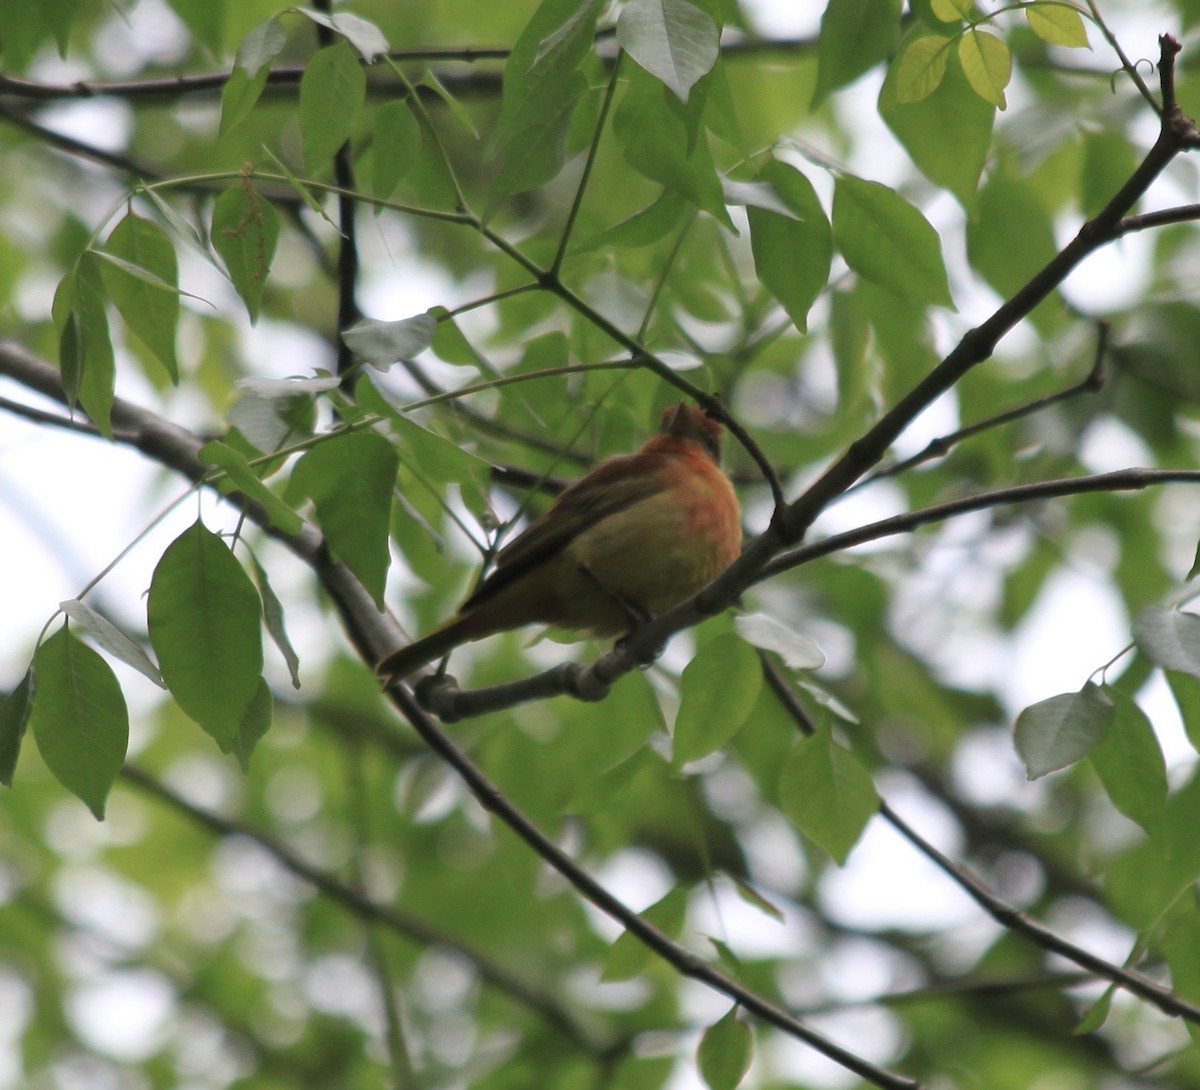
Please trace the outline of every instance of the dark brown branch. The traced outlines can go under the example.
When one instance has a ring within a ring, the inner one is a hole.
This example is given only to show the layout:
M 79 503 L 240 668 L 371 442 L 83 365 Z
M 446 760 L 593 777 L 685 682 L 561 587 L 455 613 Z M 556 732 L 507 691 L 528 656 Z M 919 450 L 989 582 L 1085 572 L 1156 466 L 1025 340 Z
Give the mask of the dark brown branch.
M 984 419 L 932 440 L 922 450 L 906 459 L 884 467 L 859 481 L 848 493 L 880 479 L 898 475 L 925 462 L 945 455 L 955 446 L 973 436 L 1044 410 L 1053 405 L 1082 394 L 1101 390 L 1104 383 L 1104 362 L 1108 344 L 1109 324 L 1102 321 L 1098 323 L 1098 336 L 1092 367 L 1084 378 L 1069 387 Z
M 1047 951 L 1056 954 L 1150 1002 L 1168 1015 L 1180 1017 L 1194 1024 L 1200 1024 L 1200 1008 L 1188 1002 L 1168 989 L 1137 973 L 1112 964 L 1065 940 L 1028 915 L 999 898 L 982 882 L 966 868 L 956 864 L 913 830 L 885 801 L 880 803 L 880 813 L 902 836 L 946 874 L 1004 928 L 1022 934 Z

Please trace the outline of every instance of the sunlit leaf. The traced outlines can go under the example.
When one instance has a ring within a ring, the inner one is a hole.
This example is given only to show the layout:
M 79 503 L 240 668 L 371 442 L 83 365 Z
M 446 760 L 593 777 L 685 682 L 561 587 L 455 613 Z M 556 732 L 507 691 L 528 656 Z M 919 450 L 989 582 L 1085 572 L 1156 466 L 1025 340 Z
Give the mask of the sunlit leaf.
M 1030 29 L 1047 43 L 1066 47 L 1087 48 L 1089 44 L 1085 23 L 1080 12 L 1067 4 L 1059 2 L 1035 2 L 1027 5 L 1024 10 Z
M 921 35 L 910 40 L 895 63 L 895 83 L 897 99 L 901 103 L 914 103 L 926 98 L 938 88 L 946 73 L 952 41 L 939 35 Z
M 1012 68 L 1012 58 L 1007 45 L 993 34 L 974 28 L 963 34 L 958 43 L 959 57 L 970 85 L 983 99 L 1002 110 L 1006 108 L 1005 90 L 1011 78 Z

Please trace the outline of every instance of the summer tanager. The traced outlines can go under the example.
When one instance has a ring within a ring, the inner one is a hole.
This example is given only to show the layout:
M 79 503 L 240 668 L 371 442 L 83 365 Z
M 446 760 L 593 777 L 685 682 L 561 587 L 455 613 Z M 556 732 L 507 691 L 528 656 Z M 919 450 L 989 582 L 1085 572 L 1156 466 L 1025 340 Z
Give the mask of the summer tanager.
M 740 509 L 732 484 L 718 466 L 722 427 L 696 408 L 681 403 L 664 411 L 659 431 L 635 453 L 608 458 L 558 496 L 553 505 L 498 554 L 495 569 L 450 619 L 421 639 L 381 660 L 376 673 L 389 682 L 405 677 L 462 643 L 538 622 L 603 637 L 630 631 L 639 619 L 670 609 L 706 585 L 739 555 L 741 540 Z

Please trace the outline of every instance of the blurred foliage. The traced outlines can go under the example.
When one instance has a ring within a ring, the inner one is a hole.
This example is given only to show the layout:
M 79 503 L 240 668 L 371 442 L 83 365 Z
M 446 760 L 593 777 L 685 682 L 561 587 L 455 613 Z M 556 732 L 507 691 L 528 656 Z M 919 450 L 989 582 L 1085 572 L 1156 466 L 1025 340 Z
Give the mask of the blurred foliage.
M 1155 55 L 1154 34 L 1191 32 L 1200 6 L 1179 0 L 1148 28 L 1136 3 L 1036 3 L 988 17 L 964 0 L 833 0 L 803 36 L 773 39 L 761 28 L 765 1 L 367 0 L 303 11 L 256 0 L 59 0 L 0 9 L 0 310 L 7 336 L 60 366 L 72 400 L 107 433 L 113 390 L 212 440 L 206 456 L 285 529 L 308 517 L 373 594 L 385 597 L 412 634 L 451 613 L 508 527 L 600 457 L 636 447 L 682 384 L 717 393 L 762 448 L 792 498 L 1107 203 L 1142 159 L 1158 124 L 1093 17 L 1103 14 L 1131 59 Z M 772 675 L 724 615 L 679 636 L 656 666 L 622 679 L 603 703 L 533 702 L 453 726 L 453 735 L 512 801 L 603 882 L 689 949 L 870 1060 L 936 1087 L 1200 1086 L 1199 1032 L 992 921 L 876 816 L 877 794 L 1009 902 L 1076 943 L 1200 1002 L 1197 838 L 1200 624 L 1187 612 L 1200 510 L 1188 483 L 1003 504 L 813 560 L 756 585 L 741 604 L 817 641 L 826 665 Z M 1 715 L 0 944 L 0 1088 L 595 1087 L 846 1087 L 847 1075 L 635 946 L 487 810 L 391 712 L 316 586 L 229 505 L 212 505 L 166 554 L 124 559 L 151 603 L 113 603 L 104 583 L 42 637 L 40 694 L 21 684 L 36 632 L 12 633 Z M 870 478 L 822 515 L 815 537 L 993 489 L 1128 467 L 1197 469 L 1196 230 L 1182 221 L 1127 237 L 1036 307 L 1021 326 L 902 437 L 883 465 L 895 468 L 940 435 L 1031 405 L 916 464 Z M 455 652 L 454 673 L 472 686 L 507 681 L 600 646 L 539 642 L 523 631 Z M 339 368 L 339 191 L 355 193 L 361 323 L 348 343 L 378 367 Z M 98 441 L 34 423 L 0 453 L 0 474 L 17 478 L 23 458 L 85 460 Z M 1079 675 L 1071 643 L 1095 644 L 1070 580 L 1133 626 Z M 771 495 L 748 452 L 729 441 L 726 454 L 752 534 L 768 525 Z M 1195 201 L 1195 167 L 1183 156 L 1138 211 Z M 1030 784 L 1013 743 L 1031 656 L 1040 662 L 1037 701 L 1021 717 Z M 1200 112 L 1200 83 L 1188 38 L 1177 83 L 1184 111 Z M 122 531 L 132 543 L 164 503 L 161 479 Z M 21 556 L 8 556 L 7 577 L 28 583 Z

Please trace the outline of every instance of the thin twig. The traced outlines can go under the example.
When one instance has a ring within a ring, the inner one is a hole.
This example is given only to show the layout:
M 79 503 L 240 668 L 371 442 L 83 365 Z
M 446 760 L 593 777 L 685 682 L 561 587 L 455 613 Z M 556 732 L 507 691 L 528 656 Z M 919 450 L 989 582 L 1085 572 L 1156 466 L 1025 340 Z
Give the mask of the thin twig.
M 857 490 L 881 479 L 896 476 L 927 461 L 944 456 L 956 445 L 973 436 L 1044 410 L 1049 407 L 1082 394 L 1099 391 L 1104 385 L 1104 363 L 1109 337 L 1109 324 L 1102 320 L 1098 325 L 1097 342 L 1091 368 L 1084 378 L 1069 387 L 984 419 L 932 440 L 919 452 L 906 459 L 881 468 L 857 482 L 846 494 Z

